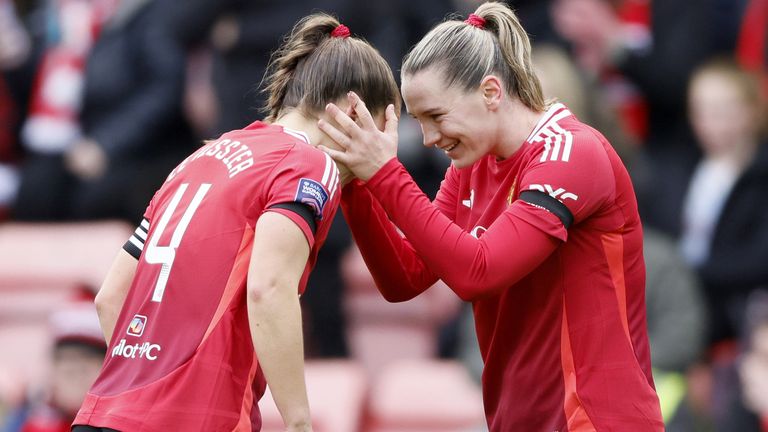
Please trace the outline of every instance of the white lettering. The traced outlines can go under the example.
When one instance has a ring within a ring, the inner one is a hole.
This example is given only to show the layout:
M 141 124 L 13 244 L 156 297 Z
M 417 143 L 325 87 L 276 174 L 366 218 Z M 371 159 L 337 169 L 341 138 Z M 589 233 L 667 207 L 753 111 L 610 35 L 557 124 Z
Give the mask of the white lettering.
M 141 344 L 137 343 L 132 345 L 128 345 L 125 339 L 121 339 L 117 346 L 116 345 L 112 351 L 112 357 L 116 356 L 128 359 L 143 358 L 152 361 L 157 360 L 158 352 L 162 350 L 160 345 L 147 342 Z
M 229 139 L 224 139 L 206 145 L 186 159 L 179 166 L 173 170 L 167 179 L 170 179 L 177 175 L 190 161 L 195 160 L 204 156 L 213 157 L 221 161 L 225 165 L 230 179 L 254 165 L 253 154 L 247 146 L 238 141 L 233 141 Z
M 551 185 L 547 184 L 543 185 L 537 184 L 532 184 L 527 188 L 530 190 L 537 190 L 546 193 L 554 198 L 558 199 L 562 202 L 566 199 L 578 200 L 578 196 L 572 193 L 568 192 L 563 188 L 559 188 L 555 190 Z

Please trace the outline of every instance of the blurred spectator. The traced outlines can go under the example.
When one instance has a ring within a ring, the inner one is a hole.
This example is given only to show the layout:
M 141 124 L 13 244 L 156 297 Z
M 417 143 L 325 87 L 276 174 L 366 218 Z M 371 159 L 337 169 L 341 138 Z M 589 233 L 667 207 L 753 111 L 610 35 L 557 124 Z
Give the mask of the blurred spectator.
M 22 82 L 27 64 L 31 62 L 32 41 L 19 16 L 14 3 L 10 0 L 0 0 L 0 220 L 6 219 L 11 204 L 15 198 L 19 180 L 16 164 L 19 152 L 17 136 L 23 107 L 23 100 L 27 98 L 26 91 L 27 84 Z
M 54 30 L 37 75 L 28 118 L 24 127 L 24 144 L 29 152 L 22 169 L 22 181 L 14 211 L 16 219 L 37 220 L 117 218 L 137 220 L 153 192 L 192 144 L 192 135 L 181 113 L 184 66 L 183 52 L 166 30 L 168 14 L 174 5 L 170 0 L 55 0 L 52 5 Z
M 704 347 L 706 327 L 706 308 L 699 283 L 694 272 L 682 259 L 673 241 L 652 229 L 644 229 L 644 256 L 647 270 L 646 279 L 646 299 L 648 318 L 648 328 L 651 347 L 652 364 L 656 369 L 672 372 L 684 372 L 699 359 Z
M 580 66 L 600 78 L 602 85 L 607 87 L 612 99 L 611 104 L 620 112 L 627 128 L 642 139 L 654 157 L 657 151 L 689 143 L 689 130 L 685 114 L 685 89 L 691 71 L 718 48 L 710 27 L 712 4 L 706 0 L 553 0 L 552 5 L 552 18 L 555 29 L 572 45 L 574 54 Z
M 703 156 L 684 152 L 671 153 L 663 171 L 655 172 L 639 195 L 644 208 L 643 214 L 647 225 L 659 227 L 679 240 L 680 249 L 686 262 L 695 269 L 701 282 L 708 313 L 709 331 L 706 340 L 709 355 L 704 362 L 689 369 L 686 378 L 688 388 L 685 402 L 668 425 L 669 431 L 708 430 L 750 430 L 746 429 L 723 429 L 724 417 L 733 410 L 729 401 L 738 390 L 733 360 L 736 353 L 733 341 L 741 331 L 746 299 L 755 288 L 768 285 L 768 220 L 764 217 L 768 204 L 764 199 L 768 191 L 768 149 L 762 129 L 765 125 L 764 104 L 754 78 L 729 59 L 714 59 L 696 70 L 689 87 L 689 106 L 691 121 Z
M 106 349 L 95 308 L 91 302 L 65 306 L 53 314 L 50 320 L 52 339 L 52 348 L 50 377 L 45 388 L 32 390 L 26 401 L 10 413 L 2 432 L 68 432 L 75 415 L 79 409 L 86 392 L 95 379 L 101 367 Z
M 683 261 L 675 244 L 671 239 L 647 226 L 644 230 L 644 257 L 646 265 L 646 297 L 648 329 L 655 385 L 660 401 L 664 419 L 668 422 L 674 417 L 688 390 L 687 372 L 699 361 L 705 345 L 706 329 L 706 308 L 700 284 L 693 270 Z
M 619 116 L 606 99 L 608 97 L 593 76 L 586 73 L 577 65 L 567 51 L 559 46 L 551 43 L 538 43 L 533 46 L 532 57 L 535 70 L 541 82 L 543 93 L 549 98 L 555 98 L 566 105 L 579 119 L 600 131 L 606 136 L 626 165 L 631 165 L 638 145 L 622 127 Z
M 698 270 L 708 299 L 712 325 L 711 341 L 734 337 L 738 332 L 744 309 L 744 300 L 751 290 L 768 283 L 768 221 L 764 216 L 768 210 L 768 203 L 764 198 L 768 192 L 768 148 L 765 144 L 765 105 L 753 76 L 745 72 L 730 60 L 714 60 L 697 71 L 691 81 L 689 97 L 692 124 L 703 154 L 685 184 L 684 195 L 670 196 L 681 188 L 661 190 L 655 208 L 668 206 L 666 216 L 677 225 L 683 254 L 687 261 Z
M 740 62 L 744 68 L 759 74 L 762 79 L 762 89 L 764 97 L 768 97 L 768 0 L 741 0 L 747 3 L 745 13 L 744 11 L 737 47 L 737 55 Z
M 337 8 L 329 7 L 334 1 L 311 2 L 307 0 L 293 0 L 277 2 L 246 0 L 185 0 L 184 7 L 176 9 L 169 23 L 177 39 L 191 52 L 200 47 L 210 48 L 211 62 L 210 78 L 212 82 L 214 99 L 208 101 L 215 105 L 212 114 L 218 118 L 211 120 L 214 129 L 207 132 L 207 136 L 214 136 L 225 131 L 242 128 L 259 116 L 258 110 L 264 106 L 264 97 L 257 91 L 272 51 L 277 47 L 282 37 L 288 33 L 295 22 L 313 10 L 324 10 L 337 13 L 343 22 L 347 22 Z M 205 91 L 205 87 L 196 87 L 196 92 Z M 348 23 L 354 33 L 354 26 Z

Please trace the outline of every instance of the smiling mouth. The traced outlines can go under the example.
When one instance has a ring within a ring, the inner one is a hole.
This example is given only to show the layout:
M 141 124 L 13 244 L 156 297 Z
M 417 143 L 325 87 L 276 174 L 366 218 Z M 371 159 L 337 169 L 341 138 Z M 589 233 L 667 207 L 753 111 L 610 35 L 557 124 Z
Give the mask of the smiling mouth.
M 442 150 L 446 153 L 448 153 L 455 149 L 459 144 L 460 143 L 456 143 L 448 147 L 442 148 Z

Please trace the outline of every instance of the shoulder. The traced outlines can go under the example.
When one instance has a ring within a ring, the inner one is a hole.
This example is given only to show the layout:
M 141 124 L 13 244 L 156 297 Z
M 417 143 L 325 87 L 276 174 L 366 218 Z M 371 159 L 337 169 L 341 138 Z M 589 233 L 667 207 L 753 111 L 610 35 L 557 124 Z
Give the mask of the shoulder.
M 551 116 L 548 121 L 529 137 L 528 143 L 533 146 L 531 150 L 533 160 L 541 163 L 550 162 L 577 163 L 596 163 L 598 158 L 606 160 L 606 148 L 609 144 L 605 138 L 600 132 L 581 122 L 565 108 L 557 115 Z

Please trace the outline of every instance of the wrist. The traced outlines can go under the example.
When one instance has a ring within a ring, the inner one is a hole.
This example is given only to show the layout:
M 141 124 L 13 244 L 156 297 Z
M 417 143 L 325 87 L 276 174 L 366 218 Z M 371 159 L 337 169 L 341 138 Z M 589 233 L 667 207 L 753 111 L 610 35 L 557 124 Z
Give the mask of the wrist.
M 402 166 L 396 156 L 391 158 L 384 165 L 380 166 L 369 178 L 364 180 L 362 179 L 367 187 L 375 187 L 379 184 L 386 180 L 392 173 L 398 169 L 398 167 Z
M 312 430 L 311 420 L 308 417 L 306 418 L 294 420 L 288 423 L 286 427 L 288 432 L 311 432 Z

